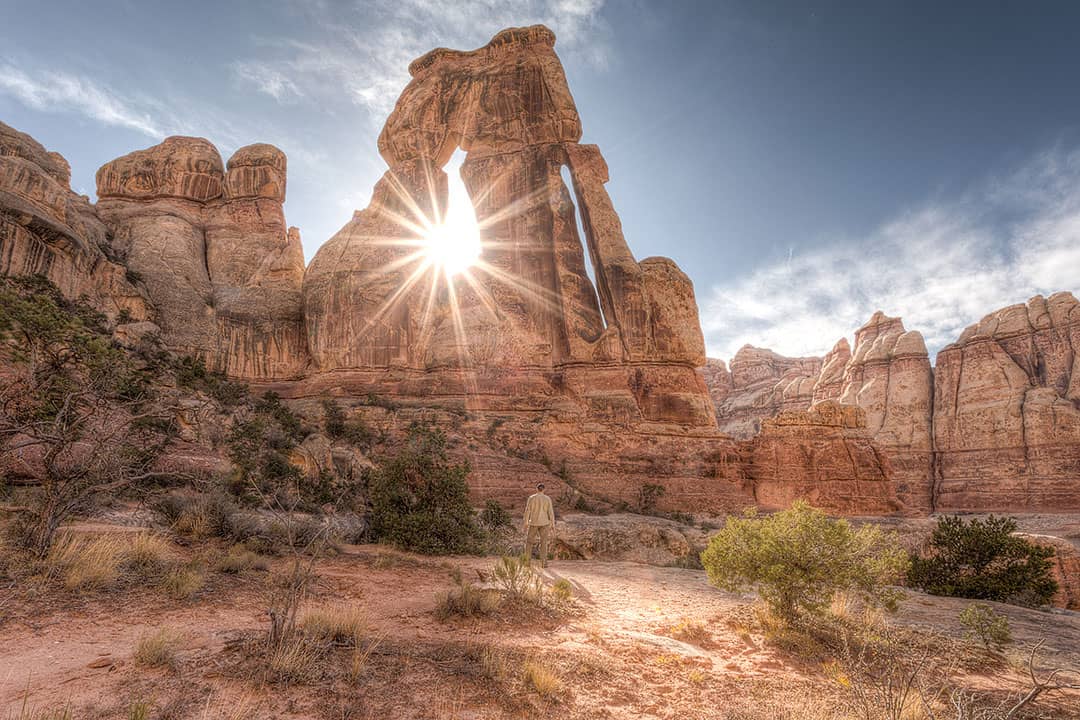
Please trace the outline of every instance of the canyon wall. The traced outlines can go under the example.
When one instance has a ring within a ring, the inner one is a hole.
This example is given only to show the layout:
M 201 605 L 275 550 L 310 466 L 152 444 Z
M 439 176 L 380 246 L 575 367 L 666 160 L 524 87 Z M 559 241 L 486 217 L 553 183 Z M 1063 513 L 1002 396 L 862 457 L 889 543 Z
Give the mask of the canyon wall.
M 921 333 L 906 330 L 901 321 L 878 312 L 855 333 L 854 351 L 844 338 L 824 358 L 788 358 L 754 348 L 739 350 L 728 374 L 714 361 L 703 374 L 713 396 L 720 426 L 745 435 L 747 428 L 762 427 L 785 409 L 811 409 L 833 401 L 865 411 L 867 435 L 888 462 L 890 476 L 905 512 L 953 511 L 1060 512 L 1080 510 L 1080 384 L 1077 368 L 1080 345 L 1080 312 L 1076 298 L 1065 292 L 995 311 L 964 331 L 958 341 L 943 348 L 932 368 Z M 806 368 L 819 367 L 809 400 L 805 397 Z
M 378 139 L 387 166 L 367 208 L 357 211 L 305 269 L 298 231 L 285 224 L 286 156 L 265 143 L 242 147 L 226 162 L 207 139 L 177 136 L 107 163 L 97 173 L 98 204 L 71 193 L 68 163 L 26 135 L 0 124 L 0 275 L 47 275 L 70 297 L 85 295 L 117 323 L 118 339 L 150 327 L 175 352 L 198 355 L 228 376 L 276 391 L 311 418 L 319 417 L 321 399 L 330 396 L 369 420 L 392 406 L 383 428 L 391 439 L 409 422 L 436 419 L 454 433 L 456 451 L 472 462 L 476 496 L 514 500 L 541 478 L 573 502 L 634 506 L 646 485 L 663 485 L 660 509 L 724 512 L 754 504 L 776 509 L 800 497 L 839 514 L 924 514 L 933 510 L 1080 510 L 1080 312 L 1072 295 L 1061 293 L 991 313 L 941 352 L 934 370 L 921 335 L 880 312 L 823 357 L 790 358 L 746 345 L 727 365 L 706 357 L 692 282 L 671 259 L 634 257 L 606 188 L 610 171 L 597 145 L 580 144 L 581 123 L 549 29 L 537 26 L 504 30 L 477 51 L 434 50 L 410 64 L 411 77 Z M 443 168 L 458 147 L 467 154 L 461 172 L 481 226 L 481 257 L 465 272 L 447 273 L 425 252 L 428 232 L 446 212 L 448 179 Z

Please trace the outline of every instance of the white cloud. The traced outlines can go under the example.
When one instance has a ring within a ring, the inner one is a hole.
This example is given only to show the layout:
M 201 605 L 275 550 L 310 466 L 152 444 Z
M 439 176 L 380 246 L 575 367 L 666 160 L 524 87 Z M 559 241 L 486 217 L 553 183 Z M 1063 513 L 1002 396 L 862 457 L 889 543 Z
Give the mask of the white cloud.
M 45 71 L 32 74 L 12 65 L 5 63 L 0 65 L 0 92 L 11 95 L 27 106 L 40 111 L 68 111 L 78 113 L 105 124 L 132 129 L 152 137 L 163 136 L 163 130 L 155 118 L 126 99 L 84 77 L 61 72 Z
M 441 46 L 466 49 L 480 46 L 505 27 L 544 23 L 555 31 L 561 54 L 576 55 L 601 68 L 607 63 L 608 50 L 599 14 L 605 0 L 376 0 L 349 9 L 320 3 L 295 6 L 318 31 L 319 43 L 307 43 L 286 39 L 270 39 L 260 44 L 265 48 L 278 48 L 277 56 L 235 62 L 232 67 L 235 78 L 284 103 L 302 95 L 327 100 L 343 98 L 370 111 L 373 120 L 381 124 L 409 79 L 407 64 L 432 48 Z
M 953 201 L 931 203 L 898 216 L 865 238 L 840 241 L 761 268 L 744 277 L 714 286 L 702 303 L 702 321 L 710 356 L 729 359 L 745 342 L 789 355 L 823 354 L 841 337 L 850 337 L 877 309 L 903 318 L 908 329 L 921 330 L 932 353 L 956 339 L 962 330 L 988 313 L 1006 305 L 1026 301 L 1031 295 L 1076 290 L 1080 268 L 1080 149 L 1068 153 L 1058 148 L 1044 153 L 1012 175 L 992 179 Z

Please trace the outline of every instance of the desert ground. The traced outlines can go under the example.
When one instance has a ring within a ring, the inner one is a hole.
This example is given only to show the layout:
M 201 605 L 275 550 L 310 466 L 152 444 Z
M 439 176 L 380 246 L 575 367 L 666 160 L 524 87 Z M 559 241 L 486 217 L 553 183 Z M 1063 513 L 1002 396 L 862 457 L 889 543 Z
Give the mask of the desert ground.
M 486 616 L 440 618 L 440 599 L 457 587 L 454 576 L 478 588 L 491 586 L 495 557 L 429 558 L 375 545 L 343 545 L 313 562 L 311 587 L 301 603 L 300 618 L 322 608 L 351 608 L 363 621 L 356 642 L 329 642 L 294 673 L 270 673 L 255 648 L 268 631 L 268 590 L 275 576 L 289 572 L 291 560 L 280 557 L 238 572 L 207 572 L 204 584 L 184 600 L 166 599 L 160 587 L 136 583 L 100 590 L 68 591 L 46 576 L 5 581 L 0 602 L 0 718 L 529 718 L 790 718 L 861 717 L 848 704 L 850 691 L 827 652 L 791 646 L 754 621 L 753 598 L 711 588 L 702 570 L 597 560 L 557 560 L 538 572 L 548 592 L 561 580 L 568 581 L 573 598 L 556 606 L 506 602 Z M 1024 665 L 1025 653 L 1042 638 L 1037 668 L 1080 669 L 1080 613 L 993 605 L 1011 624 L 1014 643 L 1003 655 L 992 657 L 966 643 L 956 616 L 968 601 L 909 592 L 899 611 L 884 622 L 917 633 L 933 630 L 938 655 L 931 673 L 949 672 L 957 685 L 1002 703 L 1025 692 L 1030 684 Z M 1080 718 L 1080 695 L 1060 693 L 1040 699 L 1027 718 Z M 209 545 L 169 543 L 178 559 L 211 567 L 226 549 Z M 171 640 L 167 658 L 156 666 L 136 657 L 140 641 L 163 630 Z M 131 538 L 138 527 L 93 523 L 72 528 L 79 536 Z

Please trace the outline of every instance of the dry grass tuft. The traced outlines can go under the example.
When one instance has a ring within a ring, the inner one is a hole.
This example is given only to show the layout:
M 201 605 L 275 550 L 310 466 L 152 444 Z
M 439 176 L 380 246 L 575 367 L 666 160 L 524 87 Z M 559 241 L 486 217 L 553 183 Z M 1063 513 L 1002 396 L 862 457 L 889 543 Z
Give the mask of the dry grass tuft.
M 273 682 L 286 683 L 306 683 L 315 678 L 323 651 L 300 635 L 296 635 L 271 648 L 267 660 L 268 679 Z
M 299 622 L 300 628 L 309 639 L 330 643 L 353 646 L 359 645 L 365 633 L 365 617 L 361 608 L 354 604 L 341 603 L 320 608 L 314 608 L 305 612 Z
M 119 578 L 126 545 L 119 536 L 109 535 L 94 537 L 82 537 L 71 534 L 64 534 L 59 537 L 51 549 L 45 561 L 48 574 L 53 577 L 58 576 L 62 578 L 65 587 L 69 589 L 100 589 L 115 583 Z
M 680 622 L 673 626 L 669 630 L 669 634 L 672 638 L 695 645 L 702 646 L 708 643 L 711 639 L 711 634 L 703 623 L 689 618 L 683 618 Z
M 161 628 L 157 632 L 143 636 L 137 641 L 133 656 L 135 663 L 141 666 L 153 668 L 164 667 L 171 668 L 175 667 L 178 649 L 182 639 L 178 633 L 170 628 Z
M 455 569 L 452 574 L 456 587 L 448 591 L 439 597 L 435 611 L 436 616 L 441 620 L 445 620 L 451 617 L 473 617 L 491 614 L 501 605 L 501 597 L 498 591 L 489 590 L 478 588 L 462 577 L 460 570 Z
M 202 588 L 206 579 L 200 571 L 191 567 L 178 567 L 170 571 L 162 581 L 162 588 L 169 597 L 178 600 L 191 600 Z
M 536 659 L 529 659 L 524 664 L 522 674 L 523 681 L 542 697 L 548 698 L 558 694 L 562 689 L 562 682 L 559 676 L 550 668 L 541 661 Z
M 124 564 L 126 568 L 142 579 L 152 579 L 160 577 L 172 566 L 176 563 L 176 557 L 169 541 L 154 533 L 138 533 L 130 537 L 128 545 L 124 553 Z
M 4 716 L 8 720 L 74 720 L 74 715 L 69 705 L 58 708 L 39 708 L 31 707 L 28 703 L 28 697 L 24 695 L 22 703 L 17 713 L 10 713 Z
M 268 571 L 270 567 L 268 559 L 247 549 L 242 545 L 234 545 L 227 554 L 219 558 L 214 564 L 215 569 L 225 574 L 239 574 L 247 570 Z

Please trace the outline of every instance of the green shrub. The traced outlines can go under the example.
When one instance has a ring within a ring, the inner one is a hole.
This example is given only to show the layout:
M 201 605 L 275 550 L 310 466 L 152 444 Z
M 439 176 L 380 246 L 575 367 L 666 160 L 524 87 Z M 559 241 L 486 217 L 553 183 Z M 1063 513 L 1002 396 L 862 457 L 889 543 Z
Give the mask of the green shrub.
M 798 501 L 788 509 L 763 518 L 749 510 L 743 517 L 731 517 L 700 556 L 711 583 L 727 591 L 738 591 L 754 586 L 772 611 L 780 618 L 791 621 L 803 614 L 822 614 L 836 591 L 855 591 L 867 602 L 893 608 L 899 593 L 886 586 L 902 577 L 908 563 L 907 554 L 897 546 L 893 537 L 870 525 L 853 528 L 846 520 L 833 520 L 804 502 Z
M 481 524 L 490 531 L 494 531 L 511 526 L 512 520 L 510 515 L 497 500 L 491 499 L 486 500 L 484 509 L 481 511 L 479 519 Z
M 506 596 L 512 600 L 534 603 L 540 603 L 543 597 L 541 580 L 531 565 L 530 560 L 526 557 L 503 556 L 493 569 L 492 574 L 495 581 L 500 587 Z
M 482 538 L 468 495 L 467 477 L 470 470 L 468 463 L 452 464 L 446 456 L 446 437 L 440 430 L 413 424 L 403 449 L 369 474 L 368 488 L 371 505 L 371 531 L 376 541 L 388 543 L 406 549 L 429 554 L 467 553 L 477 549 Z
M 1013 534 L 1018 526 L 1012 518 L 990 516 L 984 520 L 974 518 L 967 522 L 958 516 L 940 517 L 925 552 L 913 558 L 908 577 L 909 584 L 931 594 L 1003 602 L 1035 607 L 1049 603 L 1058 588 L 1051 574 L 1051 561 L 1054 551 Z
M 1007 617 L 995 612 L 991 606 L 985 603 L 977 602 L 966 607 L 959 615 L 959 621 L 965 629 L 969 639 L 981 642 L 987 649 L 1002 650 L 1004 646 L 1012 642 L 1011 631 Z
M 248 397 L 249 390 L 246 383 L 231 381 L 221 372 L 208 370 L 203 359 L 192 356 L 184 356 L 176 359 L 173 365 L 176 378 L 177 386 L 204 392 L 220 402 L 223 406 L 232 407 L 242 404 Z

